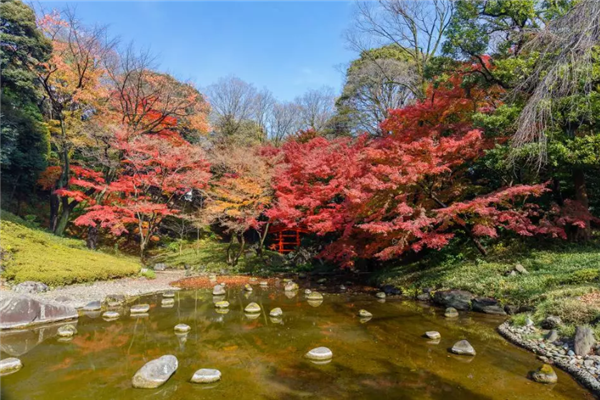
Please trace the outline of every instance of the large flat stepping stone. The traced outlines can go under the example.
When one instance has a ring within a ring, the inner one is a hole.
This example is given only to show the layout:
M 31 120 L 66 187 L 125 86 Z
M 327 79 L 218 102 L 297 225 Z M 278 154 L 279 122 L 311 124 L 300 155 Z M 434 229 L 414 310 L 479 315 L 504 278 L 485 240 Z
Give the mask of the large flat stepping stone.
M 137 371 L 132 380 L 132 383 L 135 388 L 156 388 L 164 384 L 178 368 L 178 361 L 176 357 L 172 355 L 166 355 L 156 359 L 155 359 L 147 363 Z
M 213 383 L 219 381 L 221 378 L 221 372 L 216 369 L 198 369 L 191 378 L 191 382 L 196 383 Z
M 148 304 L 139 304 L 131 306 L 130 311 L 131 314 L 139 314 L 146 313 L 149 311 L 150 307 Z
M 319 347 L 309 351 L 309 352 L 305 354 L 305 358 L 315 361 L 324 361 L 332 359 L 333 355 L 332 351 L 329 348 L 325 347 Z
M 191 327 L 185 324 L 177 324 L 174 328 L 175 332 L 186 333 L 190 331 L 191 329 Z
M 460 355 L 466 355 L 473 356 L 477 355 L 475 350 L 470 343 L 466 340 L 461 340 L 453 345 L 453 346 L 450 350 L 452 353 Z
M 247 313 L 259 313 L 261 310 L 261 306 L 254 302 L 252 302 L 245 307 L 244 311 Z
M 3 376 L 11 374 L 21 369 L 23 365 L 20 359 L 13 357 L 8 357 L 10 358 L 5 358 L 1 360 L 0 361 L 0 376 Z

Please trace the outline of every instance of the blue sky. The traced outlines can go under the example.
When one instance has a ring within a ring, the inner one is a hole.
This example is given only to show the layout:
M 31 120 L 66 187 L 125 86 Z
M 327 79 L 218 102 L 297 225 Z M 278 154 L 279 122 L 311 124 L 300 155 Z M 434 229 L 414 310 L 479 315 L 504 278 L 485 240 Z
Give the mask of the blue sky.
M 77 15 L 86 23 L 108 25 L 112 34 L 120 37 L 122 43 L 134 42 L 137 47 L 148 48 L 157 55 L 161 70 L 168 72 L 180 79 L 193 81 L 200 89 L 221 77 L 232 74 L 260 88 L 267 87 L 279 100 L 290 100 L 309 89 L 330 86 L 339 92 L 343 78 L 340 68 L 357 56 L 347 48 L 342 32 L 351 24 L 353 4 L 345 1 L 261 2 L 244 1 L 231 2 L 81 2 L 69 1 L 69 6 L 75 6 Z M 43 1 L 42 6 L 46 9 L 61 9 L 68 3 Z

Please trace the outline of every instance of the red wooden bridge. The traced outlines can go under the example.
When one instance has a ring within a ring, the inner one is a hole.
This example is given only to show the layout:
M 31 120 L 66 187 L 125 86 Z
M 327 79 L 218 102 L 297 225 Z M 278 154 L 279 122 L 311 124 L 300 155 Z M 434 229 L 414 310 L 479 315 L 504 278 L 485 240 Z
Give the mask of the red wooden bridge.
M 291 252 L 296 248 L 300 246 L 301 238 L 301 234 L 309 233 L 308 230 L 301 228 L 292 228 L 282 225 L 277 225 L 269 229 L 269 234 L 274 235 L 274 241 L 270 248 L 283 254 Z

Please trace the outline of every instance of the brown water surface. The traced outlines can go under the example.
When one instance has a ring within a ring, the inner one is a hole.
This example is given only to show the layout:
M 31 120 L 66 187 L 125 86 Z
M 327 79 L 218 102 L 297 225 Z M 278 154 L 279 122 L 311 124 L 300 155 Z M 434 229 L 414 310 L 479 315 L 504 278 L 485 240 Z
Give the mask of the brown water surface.
M 402 300 L 379 301 L 367 295 L 326 295 L 322 305 L 308 304 L 302 292 L 288 296 L 280 288 L 261 289 L 257 285 L 251 295 L 245 294 L 238 288 L 230 288 L 226 297 L 231 304 L 228 314 L 218 314 L 213 305 L 213 296 L 206 290 L 177 292 L 173 308 L 162 308 L 160 295 L 143 298 L 137 302 L 152 304 L 147 317 L 131 317 L 125 308 L 117 321 L 107 322 L 97 315 L 82 316 L 77 323 L 78 334 L 68 342 L 55 336 L 56 326 L 19 333 L 4 333 L 0 336 L 2 357 L 19 356 L 25 366 L 18 372 L 1 378 L 1 399 L 45 399 L 49 400 L 82 399 L 107 400 L 132 399 L 392 399 L 592 399 L 591 395 L 566 374 L 557 369 L 559 381 L 556 385 L 541 385 L 527 379 L 527 373 L 541 365 L 535 356 L 504 341 L 494 330 L 502 319 L 480 314 L 466 314 L 455 320 L 445 319 L 441 310 Z M 179 368 L 166 384 L 156 389 L 133 389 L 130 381 L 136 371 L 147 362 L 166 354 L 173 354 L 178 358 Z M 222 381 L 215 384 L 203 385 L 188 382 L 195 371 L 201 368 L 216 368 L 222 372 Z M 316 365 L 302 357 L 307 351 L 318 346 L 328 346 L 334 353 L 333 361 L 324 365 Z M 476 357 L 454 356 L 447 349 L 460 339 L 467 339 L 477 351 Z M 264 312 L 253 318 L 244 314 L 243 307 L 252 301 L 259 303 Z M 437 330 L 443 335 L 439 343 L 431 343 L 421 335 L 428 330 Z M 179 323 L 189 324 L 192 329 L 187 336 L 176 336 L 172 328 Z M 281 321 L 271 320 L 267 311 L 280 306 L 284 312 Z M 370 320 L 362 323 L 356 314 L 363 307 L 375 316 Z

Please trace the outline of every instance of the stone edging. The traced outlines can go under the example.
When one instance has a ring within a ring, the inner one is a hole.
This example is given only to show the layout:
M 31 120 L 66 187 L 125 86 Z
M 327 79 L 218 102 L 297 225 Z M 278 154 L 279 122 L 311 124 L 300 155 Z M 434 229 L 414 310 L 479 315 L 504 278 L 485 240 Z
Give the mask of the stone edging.
M 592 375 L 588 372 L 580 368 L 578 368 L 561 360 L 554 358 L 550 353 L 531 344 L 526 342 L 517 335 L 510 331 L 508 322 L 505 322 L 497 328 L 498 331 L 505 339 L 514 344 L 524 348 L 538 355 L 544 356 L 553 362 L 551 363 L 568 373 L 577 381 L 587 389 L 590 390 L 595 397 L 600 399 L 600 382 Z

